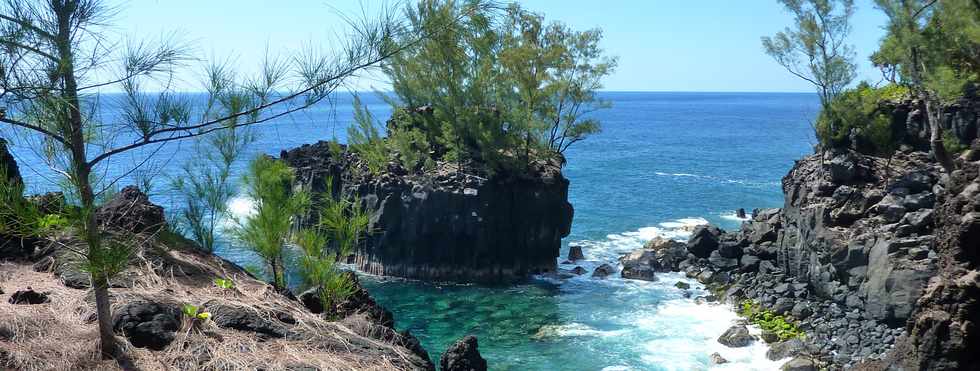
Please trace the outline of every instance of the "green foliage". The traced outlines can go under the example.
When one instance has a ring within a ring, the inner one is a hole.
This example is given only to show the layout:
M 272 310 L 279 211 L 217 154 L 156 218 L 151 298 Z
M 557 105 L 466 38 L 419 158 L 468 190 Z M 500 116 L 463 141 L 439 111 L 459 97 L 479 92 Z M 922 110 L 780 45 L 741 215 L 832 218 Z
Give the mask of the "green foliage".
M 132 247 L 127 243 L 123 241 L 106 240 L 101 242 L 100 247 L 93 249 L 89 249 L 84 260 L 81 265 L 82 270 L 91 274 L 94 282 L 98 278 L 108 280 L 125 270 L 128 265 L 133 252 Z
M 977 83 L 980 72 L 980 29 L 980 4 L 973 0 L 946 0 L 938 2 L 929 0 L 875 0 L 876 5 L 889 19 L 887 34 L 872 57 L 874 64 L 882 70 L 886 78 L 911 87 L 917 95 L 944 102 L 952 101 L 962 95 L 964 86 L 969 83 Z
M 951 132 L 945 132 L 943 136 L 943 145 L 947 153 L 953 154 L 957 154 L 969 149 L 968 145 L 964 144 Z
M 206 321 L 211 318 L 211 313 L 207 312 L 201 311 L 199 306 L 188 304 L 184 304 L 182 307 L 182 312 L 184 316 L 196 322 L 199 321 Z
M 780 341 L 784 341 L 795 338 L 801 338 L 805 336 L 804 332 L 795 324 L 790 320 L 783 316 L 777 315 L 770 311 L 764 309 L 758 304 L 750 300 L 744 300 L 739 307 L 739 314 L 747 318 L 754 324 L 758 325 L 762 330 L 776 334 Z
M 851 83 L 856 75 L 853 47 L 844 42 L 851 29 L 850 19 L 855 10 L 853 0 L 778 0 L 784 7 L 794 15 L 794 25 L 772 37 L 762 37 L 762 43 L 767 54 L 794 75 L 809 82 L 818 88 L 822 105 L 825 107 Z
M 359 97 L 355 95 L 353 104 L 354 112 L 355 126 L 348 128 L 348 142 L 352 151 L 359 154 L 361 159 L 365 162 L 369 170 L 373 174 L 377 174 L 386 169 L 389 158 L 389 151 L 373 116 L 367 108 L 363 106 Z
M 217 278 L 214 281 L 215 285 L 220 288 L 225 289 L 230 289 L 234 288 L 234 283 L 231 279 Z
M 265 156 L 260 156 L 250 163 L 249 171 L 245 178 L 247 194 L 255 203 L 255 211 L 240 220 L 234 234 L 238 240 L 262 258 L 271 275 L 273 285 L 280 290 L 286 288 L 286 279 L 284 269 L 284 246 L 289 242 L 291 229 L 298 217 L 305 213 L 309 205 L 309 195 L 305 192 L 294 188 L 295 173 L 285 163 Z
M 333 179 L 326 179 L 327 189 L 321 196 L 319 211 L 315 224 L 311 227 L 302 229 L 296 236 L 294 243 L 300 247 L 303 253 L 301 260 L 300 273 L 305 284 L 317 289 L 323 308 L 332 308 L 354 292 L 355 287 L 349 276 L 339 271 L 335 266 L 337 259 L 349 256 L 368 230 L 370 218 L 360 205 L 351 198 L 334 197 L 331 185 Z
M 426 0 L 409 9 L 409 19 L 414 28 L 425 30 L 430 36 L 394 57 L 383 67 L 392 84 L 394 95 L 385 97 L 396 110 L 388 126 L 390 148 L 398 152 L 400 161 L 411 169 L 430 162 L 429 158 L 463 165 L 472 161 L 483 163 L 490 171 L 513 170 L 532 161 L 556 157 L 574 143 L 599 130 L 599 122 L 585 117 L 591 112 L 608 106 L 608 102 L 598 99 L 595 93 L 601 86 L 601 80 L 615 69 L 616 59 L 605 57 L 599 45 L 602 33 L 597 30 L 577 32 L 560 23 L 545 24 L 543 17 L 513 5 L 503 10 L 475 1 Z
M 886 101 L 896 101 L 908 97 L 908 90 L 903 87 L 891 84 L 880 88 L 873 87 L 863 81 L 857 87 L 844 91 L 833 99 L 829 105 L 822 110 L 818 118 L 816 126 L 817 136 L 821 144 L 828 147 L 840 148 L 856 145 L 860 148 L 867 148 L 869 143 L 875 154 L 888 155 L 897 148 L 897 141 L 891 127 L 891 118 L 882 108 L 882 103 Z M 855 138 L 864 143 L 851 143 Z
M 227 204 L 237 191 L 231 181 L 231 169 L 247 146 L 255 140 L 254 135 L 246 129 L 229 128 L 200 137 L 196 145 L 196 155 L 184 164 L 179 175 L 171 177 L 171 183 L 175 191 L 182 196 L 183 204 L 177 217 L 179 227 L 190 233 L 190 237 L 196 241 L 205 251 L 213 251 L 215 245 L 217 224 L 222 218 L 227 217 Z M 234 106 L 228 106 L 228 110 L 234 109 Z

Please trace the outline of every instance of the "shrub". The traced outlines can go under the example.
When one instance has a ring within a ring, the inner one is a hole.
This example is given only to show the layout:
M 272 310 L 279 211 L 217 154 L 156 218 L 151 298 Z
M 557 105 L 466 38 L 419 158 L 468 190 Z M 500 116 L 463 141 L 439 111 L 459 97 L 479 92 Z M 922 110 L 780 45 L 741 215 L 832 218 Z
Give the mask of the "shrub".
M 957 154 L 963 152 L 970 147 L 964 144 L 950 131 L 945 131 L 943 135 L 943 145 L 947 153 L 952 154 Z
M 804 336 L 803 332 L 797 325 L 787 318 L 776 314 L 768 310 L 763 309 L 760 305 L 750 300 L 746 300 L 741 303 L 739 314 L 749 319 L 750 322 L 759 326 L 762 330 L 776 334 L 780 341 L 783 341 Z
M 897 144 L 891 128 L 891 118 L 883 109 L 882 103 L 888 101 L 897 101 L 908 97 L 908 88 L 893 84 L 878 88 L 873 87 L 863 81 L 857 87 L 843 92 L 831 101 L 829 106 L 820 112 L 816 125 L 816 133 L 821 145 L 831 148 L 855 147 L 868 150 L 873 153 L 886 155 L 893 151 Z M 856 139 L 859 143 L 852 143 Z

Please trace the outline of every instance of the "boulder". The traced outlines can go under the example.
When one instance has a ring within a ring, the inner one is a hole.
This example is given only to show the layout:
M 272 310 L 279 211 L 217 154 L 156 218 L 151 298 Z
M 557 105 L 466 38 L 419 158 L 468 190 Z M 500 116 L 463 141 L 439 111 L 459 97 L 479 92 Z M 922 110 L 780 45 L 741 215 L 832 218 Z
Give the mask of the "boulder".
M 165 348 L 174 340 L 176 331 L 180 328 L 181 316 L 180 312 L 175 305 L 159 303 L 142 300 L 138 300 L 124 305 L 113 314 L 113 330 L 122 333 L 134 347 L 147 348 L 153 350 L 161 350 Z
M 922 231 L 931 228 L 933 221 L 933 215 L 934 213 L 932 209 L 923 209 L 916 211 L 907 213 L 901 220 L 900 223 L 909 225 L 917 231 Z
M 298 300 L 312 313 L 317 314 L 323 313 L 325 308 L 323 306 L 318 290 L 314 287 L 303 292 L 298 296 Z
M 679 281 L 676 284 L 675 282 L 675 287 L 682 290 L 686 290 L 690 289 L 691 285 L 685 282 Z
M 786 341 L 774 343 L 769 346 L 770 349 L 767 351 L 766 356 L 769 360 L 775 361 L 790 357 L 796 356 L 805 350 L 805 347 L 803 343 L 800 339 L 794 338 Z
M 736 211 L 736 217 L 740 219 L 745 219 L 746 217 L 746 212 L 744 208 L 738 208 Z
M 716 227 L 709 225 L 702 225 L 696 227 L 693 231 L 691 236 L 687 243 L 687 251 L 699 258 L 707 258 L 719 247 L 719 237 L 722 233 L 721 230 Z
M 819 370 L 815 363 L 812 359 L 805 357 L 801 357 L 797 356 L 799 357 L 795 357 L 783 365 L 780 369 L 782 371 L 817 371 Z
M 571 270 L 572 273 L 576 275 L 582 275 L 587 273 L 588 271 L 584 268 L 580 266 L 577 266 Z
M 573 262 L 579 260 L 583 260 L 585 259 L 582 247 L 581 245 L 569 245 L 569 250 L 567 258 L 568 260 Z
M 113 230 L 140 233 L 146 232 L 151 233 L 158 231 L 166 226 L 166 221 L 163 208 L 150 202 L 148 196 L 134 186 L 126 186 L 108 202 L 98 209 L 95 214 L 96 219 L 104 228 Z
M 26 289 L 17 291 L 13 294 L 11 296 L 8 301 L 11 304 L 23 304 L 32 305 L 48 303 L 50 301 L 48 295 L 45 293 L 34 291 L 30 286 Z
M 725 346 L 735 348 L 748 346 L 755 340 L 754 336 L 750 335 L 748 328 L 744 325 L 736 325 L 731 327 L 720 336 L 717 341 Z
M 454 343 L 442 354 L 440 362 L 440 369 L 443 371 L 487 371 L 487 362 L 480 354 L 478 348 L 478 342 L 476 336 L 468 335 Z
M 608 264 L 602 264 L 593 271 L 592 277 L 600 278 L 604 278 L 614 273 L 615 272 L 615 268 Z
M 737 268 L 739 264 L 739 260 L 735 258 L 726 258 L 721 255 L 720 250 L 716 250 L 711 252 L 708 259 L 711 264 L 715 267 L 720 270 L 729 270 Z
M 653 250 L 644 248 L 635 250 L 623 256 L 620 260 L 623 267 L 621 274 L 623 278 L 651 281 L 656 280 L 655 273 L 658 269 L 660 265 L 656 258 L 656 254 Z
M 289 329 L 280 321 L 273 321 L 270 316 L 261 314 L 257 309 L 223 303 L 213 300 L 204 305 L 204 310 L 211 313 L 213 322 L 220 327 L 225 328 L 229 328 L 245 332 L 251 332 L 257 334 L 260 339 L 277 338 L 284 338 L 290 333 Z
M 854 158 L 847 152 L 834 154 L 830 161 L 826 164 L 828 173 L 831 181 L 837 184 L 843 184 L 857 177 L 857 166 L 855 163 Z
M 727 363 L 730 362 L 719 354 L 720 353 L 714 352 L 716 353 L 712 353 L 709 357 L 711 361 L 712 364 L 718 365 Z

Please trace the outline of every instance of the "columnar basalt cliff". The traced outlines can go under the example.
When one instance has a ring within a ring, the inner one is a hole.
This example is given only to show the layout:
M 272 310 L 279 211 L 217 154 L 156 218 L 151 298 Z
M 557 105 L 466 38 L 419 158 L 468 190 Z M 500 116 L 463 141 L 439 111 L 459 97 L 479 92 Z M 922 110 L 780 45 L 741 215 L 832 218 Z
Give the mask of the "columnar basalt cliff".
M 353 260 L 360 270 L 374 274 L 440 281 L 473 282 L 508 282 L 538 273 L 554 272 L 561 241 L 570 231 L 573 210 L 567 199 L 569 183 L 556 164 L 536 164 L 524 175 L 498 174 L 487 179 L 457 171 L 449 163 L 439 163 L 434 170 L 423 174 L 411 174 L 394 162 L 381 174 L 370 174 L 355 154 L 331 152 L 329 143 L 321 142 L 282 152 L 281 158 L 297 171 L 298 178 L 317 191 L 324 191 L 327 179 L 332 179 L 335 192 L 356 196 L 371 214 L 372 235 L 356 251 Z

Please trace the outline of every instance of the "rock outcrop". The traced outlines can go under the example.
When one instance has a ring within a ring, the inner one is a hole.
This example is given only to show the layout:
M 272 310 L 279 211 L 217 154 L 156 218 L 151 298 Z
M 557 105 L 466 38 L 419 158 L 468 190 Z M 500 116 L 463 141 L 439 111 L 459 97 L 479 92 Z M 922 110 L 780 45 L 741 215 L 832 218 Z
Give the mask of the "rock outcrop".
M 440 361 L 440 370 L 445 371 L 487 371 L 487 362 L 482 357 L 478 349 L 478 342 L 476 337 L 469 335 L 459 340 L 449 347 L 443 354 Z
M 568 182 L 554 164 L 538 164 L 526 175 L 496 174 L 489 179 L 456 171 L 449 163 L 440 163 L 433 171 L 423 174 L 410 174 L 394 162 L 381 174 L 372 175 L 353 153 L 334 154 L 326 141 L 282 152 L 280 157 L 297 171 L 298 178 L 320 193 L 326 189 L 326 180 L 331 179 L 334 192 L 355 196 L 370 213 L 372 230 L 376 232 L 355 253 L 353 261 L 361 270 L 374 274 L 442 281 L 475 282 L 507 282 L 538 273 L 556 272 L 561 239 L 569 233 L 573 210 L 567 200 Z
M 678 263 L 662 265 L 685 272 L 713 289 L 724 301 L 737 302 L 747 299 L 795 322 L 807 335 L 800 344 L 779 343 L 771 357 L 783 357 L 795 354 L 815 355 L 800 364 L 812 361 L 836 369 L 884 358 L 905 330 L 926 299 L 936 294 L 935 280 L 946 257 L 942 245 L 970 239 L 970 192 L 967 180 L 951 184 L 927 154 L 906 148 L 889 160 L 841 150 L 812 155 L 797 162 L 782 182 L 785 199 L 784 208 L 755 210 L 738 231 L 726 232 L 710 226 L 696 229 L 684 249 L 668 250 L 659 261 Z M 919 320 L 921 333 L 950 330 L 931 316 Z M 968 307 L 962 293 L 936 300 L 947 306 L 956 301 Z M 976 165 L 967 165 L 974 170 L 957 172 L 951 179 L 971 179 L 976 176 Z M 963 195 L 956 206 L 947 206 L 947 188 Z M 960 309 L 962 323 L 952 319 L 949 324 L 971 323 Z M 953 208 L 956 212 L 955 227 L 949 227 Z

